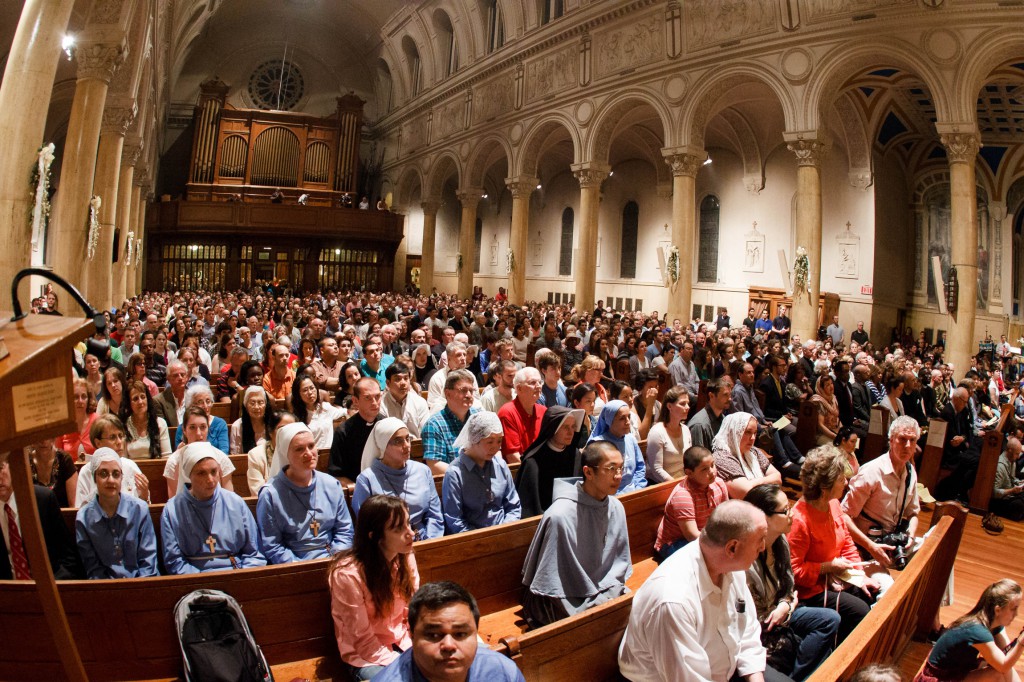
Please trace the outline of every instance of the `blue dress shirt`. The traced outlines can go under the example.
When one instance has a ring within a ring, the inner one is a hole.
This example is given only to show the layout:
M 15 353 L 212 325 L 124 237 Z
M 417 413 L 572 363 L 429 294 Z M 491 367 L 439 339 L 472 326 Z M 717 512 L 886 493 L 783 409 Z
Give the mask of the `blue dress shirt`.
M 463 452 L 446 471 L 442 486 L 442 508 L 448 534 L 454 534 L 520 520 L 521 516 L 521 504 L 512 476 L 506 463 L 498 457 L 488 460 L 482 468 Z
M 147 504 L 134 496 L 122 494 L 115 515 L 108 517 L 100 506 L 98 498 L 94 498 L 79 510 L 76 517 L 76 539 L 79 552 L 89 579 L 135 578 L 158 575 L 156 535 Z
M 358 517 L 359 510 L 365 500 L 374 495 L 385 494 L 395 496 L 405 501 L 409 509 L 410 524 L 415 533 L 417 541 L 444 536 L 444 521 L 441 510 L 441 504 L 430 468 L 423 463 L 409 460 L 402 469 L 394 469 L 375 459 L 368 468 L 362 471 L 357 478 L 352 499 L 353 514 Z

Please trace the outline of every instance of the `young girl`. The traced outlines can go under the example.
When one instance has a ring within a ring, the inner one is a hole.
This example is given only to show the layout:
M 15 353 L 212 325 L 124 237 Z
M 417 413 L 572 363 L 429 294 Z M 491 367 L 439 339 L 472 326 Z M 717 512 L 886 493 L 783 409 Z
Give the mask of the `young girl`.
M 406 505 L 400 498 L 386 495 L 376 495 L 363 502 L 357 522 L 353 548 L 336 556 L 328 571 L 332 615 L 340 656 L 357 680 L 370 680 L 412 645 L 406 617 L 408 602 L 419 585 L 419 578 L 413 553 L 413 534 Z
M 1003 579 L 987 587 L 972 610 L 954 622 L 936 641 L 923 669 L 915 678 L 915 682 L 994 681 L 1019 682 L 1020 678 L 1014 667 L 1024 648 L 1020 635 L 1011 644 L 1005 630 L 1014 620 L 1021 604 L 1022 590 L 1020 585 L 1010 579 Z

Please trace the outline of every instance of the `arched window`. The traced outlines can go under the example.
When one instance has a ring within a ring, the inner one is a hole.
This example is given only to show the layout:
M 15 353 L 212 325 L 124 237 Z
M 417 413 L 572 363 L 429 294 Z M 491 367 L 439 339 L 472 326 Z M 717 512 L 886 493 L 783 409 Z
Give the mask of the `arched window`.
M 480 273 L 481 269 L 482 234 L 482 219 L 478 217 L 475 223 L 474 246 L 474 260 L 473 273 Z
M 541 7 L 541 24 L 544 25 L 562 16 L 564 12 L 564 5 L 563 0 L 539 0 Z
M 701 201 L 700 212 L 698 266 L 698 282 L 717 282 L 717 276 L 719 245 L 719 228 L 720 206 L 718 198 L 713 195 L 709 195 Z
M 412 38 L 407 35 L 402 38 L 402 46 L 409 71 L 410 95 L 414 96 L 419 93 L 421 85 L 421 63 L 418 50 Z
M 637 202 L 631 201 L 624 206 L 622 214 L 620 264 L 620 278 L 634 279 L 636 275 L 636 265 L 637 253 L 639 208 Z
M 391 111 L 393 100 L 393 81 L 390 69 L 387 63 L 383 59 L 379 59 L 377 63 L 378 89 L 378 95 L 381 108 L 381 113 L 387 113 Z
M 444 67 L 442 77 L 448 77 L 458 69 L 458 51 L 452 23 L 447 13 L 439 9 L 434 11 L 433 18 L 434 27 L 440 49 L 440 53 Z
M 559 276 L 572 276 L 573 247 L 574 225 L 574 210 L 570 207 L 566 207 L 562 214 L 560 247 L 559 268 Z
M 488 53 L 492 52 L 503 46 L 505 38 L 503 17 L 499 6 L 497 0 L 484 0 L 485 15 L 487 18 L 487 49 Z

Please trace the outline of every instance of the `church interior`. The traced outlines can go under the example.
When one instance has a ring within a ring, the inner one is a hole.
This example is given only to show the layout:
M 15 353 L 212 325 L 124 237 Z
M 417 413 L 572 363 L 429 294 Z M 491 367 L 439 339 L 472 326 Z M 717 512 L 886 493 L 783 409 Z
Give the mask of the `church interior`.
M 619 311 L 660 311 L 666 322 L 712 321 L 725 308 L 738 321 L 750 307 L 773 316 L 788 305 L 794 330 L 810 338 L 836 314 L 848 331 L 861 322 L 874 340 L 909 328 L 943 344 L 952 363 L 965 368 L 985 336 L 1024 343 L 1024 4 L 987 0 L 207 0 L 12 0 L 0 4 L 0 232 L 0 309 L 11 310 L 7 285 L 23 267 L 44 267 L 72 282 L 97 309 L 111 309 L 146 290 L 239 290 L 278 280 L 300 290 L 352 289 L 494 295 L 501 289 L 515 305 L 539 300 L 590 311 L 600 302 Z M 992 546 L 973 519 L 955 566 L 970 584 L 941 614 L 963 613 L 990 575 Z M 304 583 L 323 576 L 298 569 L 285 581 L 307 605 Z M 43 280 L 31 276 L 20 286 L 21 301 L 38 295 Z M 283 660 L 301 647 L 283 637 L 269 648 Z M 95 663 L 99 678 L 117 679 L 118 667 Z M 139 673 L 164 677 L 165 659 Z M 72 629 L 84 627 L 85 609 L 69 616 Z M 1020 579 L 1020 568 L 1007 559 L 998 566 Z M 145 599 L 143 588 L 128 587 L 125 598 Z M 86 606 L 99 594 L 75 587 Z M 57 657 L 47 674 L 68 669 Z M 1022 539 L 1018 523 L 1003 536 Z

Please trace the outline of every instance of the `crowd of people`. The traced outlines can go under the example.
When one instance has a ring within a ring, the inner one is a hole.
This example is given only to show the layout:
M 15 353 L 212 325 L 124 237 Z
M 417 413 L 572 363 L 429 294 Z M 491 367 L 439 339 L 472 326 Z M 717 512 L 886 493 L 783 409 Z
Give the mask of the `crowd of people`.
M 784 306 L 773 320 L 753 310 L 735 327 L 724 311 L 714 323 L 664 321 L 657 312 L 575 311 L 564 305 L 512 306 L 500 299 L 338 292 L 300 296 L 272 291 L 146 294 L 109 313 L 108 327 L 75 349 L 75 431 L 29 449 L 40 505 L 79 508 L 74 542 L 59 548 L 60 528 L 47 528 L 55 572 L 99 579 L 202 572 L 331 557 L 330 586 L 339 653 L 358 679 L 409 679 L 397 671 L 428 665 L 415 652 L 419 624 L 429 639 L 452 627 L 449 655 L 466 655 L 478 616 L 471 596 L 452 585 L 419 588 L 413 542 L 543 515 L 523 568 L 523 611 L 531 626 L 546 625 L 624 594 L 632 569 L 626 515 L 617 495 L 675 480 L 653 548 L 659 567 L 637 593 L 619 657 L 622 674 L 633 680 L 675 679 L 685 669 L 692 679 L 804 679 L 849 635 L 917 548 L 918 489 L 913 461 L 929 417 L 945 418 L 944 465 L 957 470 L 938 497 L 962 498 L 973 484 L 982 432 L 1007 400 L 1024 419 L 1024 401 L 1013 387 L 1019 368 L 1005 341 L 977 357 L 958 383 L 939 346 L 908 338 L 876 348 L 861 325 L 848 338 L 836 319 L 814 340 L 792 334 Z M 1010 518 L 1024 518 L 1024 484 L 1020 479 L 1021 435 L 1015 434 L 999 462 L 993 507 Z M 875 405 L 891 412 L 888 452 L 862 465 L 858 460 Z M 791 423 L 804 400 L 816 406 L 815 449 L 801 453 Z M 246 455 L 248 488 L 258 499 L 254 516 L 231 485 L 235 455 Z M 968 618 L 973 644 L 1006 620 L 983 609 Z M 169 501 L 155 530 L 146 506 L 154 486 L 166 487 Z M 965 659 L 937 646 L 932 670 L 936 680 Z M 148 481 L 135 462 L 141 459 L 164 459 L 163 481 Z M 793 506 L 780 487 L 784 477 L 801 480 L 803 495 Z M 213 413 L 215 403 L 235 403 L 239 416 L 230 424 Z M 9 544 L 8 578 L 29 575 Z M 491 661 L 496 679 L 516 679 L 513 668 Z M 997 659 L 981 647 L 982 658 L 995 670 L 1015 655 Z M 410 456 L 418 440 L 423 461 Z

